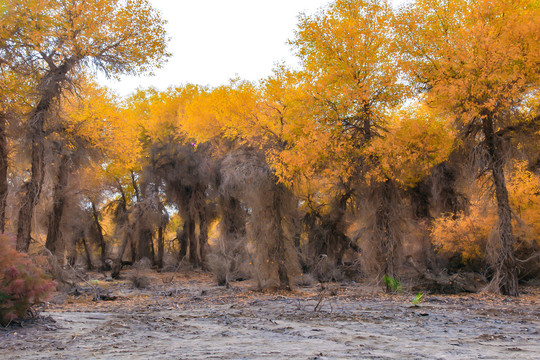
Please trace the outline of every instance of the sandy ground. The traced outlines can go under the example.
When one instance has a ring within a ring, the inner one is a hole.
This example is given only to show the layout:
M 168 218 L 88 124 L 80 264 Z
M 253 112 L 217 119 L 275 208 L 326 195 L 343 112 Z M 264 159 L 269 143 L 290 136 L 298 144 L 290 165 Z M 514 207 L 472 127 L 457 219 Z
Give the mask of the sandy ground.
M 134 289 L 128 280 L 111 282 L 101 281 L 81 284 L 80 292 L 71 295 L 59 294 L 53 303 L 44 306 L 37 320 L 0 330 L 0 359 L 290 359 L 540 359 L 540 288 L 528 286 L 520 298 L 508 298 L 483 294 L 446 296 L 426 294 L 424 301 L 416 307 L 411 304 L 412 294 L 387 295 L 356 283 L 328 284 L 323 291 L 320 285 L 298 289 L 292 292 L 256 292 L 245 282 L 234 283 L 230 288 L 217 287 L 208 274 L 159 274 L 146 272 L 153 280 L 147 289 Z M 97 287 L 118 298 L 112 301 L 92 301 Z M 98 279 L 104 279 L 102 274 L 93 274 Z

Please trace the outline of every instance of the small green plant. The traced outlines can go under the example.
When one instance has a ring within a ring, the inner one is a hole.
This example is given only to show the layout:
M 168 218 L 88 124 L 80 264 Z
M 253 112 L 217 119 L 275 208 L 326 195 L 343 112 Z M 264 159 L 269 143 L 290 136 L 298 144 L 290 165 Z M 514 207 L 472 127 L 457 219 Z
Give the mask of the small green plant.
M 388 290 L 394 292 L 401 292 L 403 289 L 403 287 L 401 283 L 395 278 L 386 275 L 382 278 L 385 283 Z
M 422 302 L 424 298 L 424 296 L 423 292 L 418 292 L 412 301 L 413 305 L 418 306 L 418 304 Z

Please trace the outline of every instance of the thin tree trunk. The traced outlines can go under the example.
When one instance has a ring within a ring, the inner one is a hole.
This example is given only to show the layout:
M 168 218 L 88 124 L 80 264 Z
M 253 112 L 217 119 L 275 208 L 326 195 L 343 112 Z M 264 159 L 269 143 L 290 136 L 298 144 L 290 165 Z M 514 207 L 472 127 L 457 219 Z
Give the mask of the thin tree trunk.
M 208 245 L 208 221 L 205 209 L 204 208 L 199 211 L 199 249 L 198 253 L 201 266 L 204 268 L 206 257 Z
M 48 230 L 45 247 L 55 255 L 59 253 L 61 246 L 60 240 L 61 236 L 60 231 L 60 225 L 62 220 L 66 199 L 65 191 L 68 184 L 70 165 L 70 157 L 64 154 L 61 157 L 57 177 L 57 181 L 54 187 L 53 194 L 53 208 L 49 218 Z
M 512 296 L 518 296 L 518 282 L 514 249 L 515 239 L 513 235 L 512 214 L 504 172 L 504 168 L 503 155 L 494 132 L 493 118 L 488 116 L 483 119 L 483 127 L 487 148 L 490 158 L 490 167 L 492 174 L 495 190 L 498 212 L 498 225 L 499 245 L 497 257 L 495 261 L 495 275 L 493 281 L 501 293 Z
M 156 264 L 158 268 L 158 269 L 162 269 L 163 267 L 164 245 L 163 228 L 164 228 L 163 224 L 161 224 L 158 229 L 157 248 L 157 255 Z
M 137 203 L 141 202 L 139 189 L 136 181 L 135 174 L 133 171 L 130 171 L 130 176 L 132 183 L 133 188 L 135 192 L 136 198 Z
M 6 113 L 0 112 L 0 232 L 4 234 L 5 230 L 6 204 L 8 192 L 8 183 L 7 179 L 8 167 L 8 158 L 7 139 L 6 132 L 7 122 L 7 118 Z
M 190 215 L 186 220 L 184 226 L 184 230 L 186 234 L 188 245 L 189 243 L 189 259 L 192 265 L 196 268 L 200 267 L 199 255 L 198 250 L 199 246 L 198 245 L 198 240 L 196 236 L 195 229 L 195 224 L 196 226 L 195 219 Z
M 106 243 L 104 239 L 103 230 L 99 220 L 99 212 L 98 212 L 94 202 L 92 200 L 91 204 L 92 208 L 92 213 L 97 232 L 98 238 L 98 247 L 99 245 L 101 251 L 100 254 L 100 258 L 102 265 L 102 266 L 106 266 L 107 248 L 107 247 Z
M 41 81 L 39 87 L 44 89 L 41 95 L 41 97 L 28 122 L 28 131 L 30 135 L 31 145 L 31 172 L 29 181 L 25 183 L 23 187 L 25 194 L 22 199 L 18 218 L 16 247 L 18 251 L 28 252 L 31 240 L 31 233 L 32 229 L 31 224 L 35 207 L 39 200 L 44 179 L 44 172 L 45 166 L 44 162 L 45 140 L 44 126 L 47 114 L 52 106 L 53 102 L 61 94 L 62 84 L 67 80 L 67 74 L 76 63 L 78 59 L 68 59 L 63 65 L 50 70 Z
M 87 268 L 89 270 L 93 270 L 93 265 L 92 260 L 91 251 L 84 235 L 82 233 L 80 238 L 84 247 L 85 252 L 86 256 Z
M 155 265 L 157 265 L 158 269 L 162 269 L 163 267 L 164 245 L 164 241 L 163 232 L 167 222 L 167 217 L 163 214 L 167 212 L 166 211 L 163 205 L 160 200 L 159 196 L 159 192 L 158 177 L 154 175 L 154 193 L 153 195 L 158 206 L 160 213 L 160 222 L 158 230 L 157 245 L 157 257 L 155 257 L 156 262 Z M 153 169 L 154 174 L 158 173 L 157 172 L 155 166 L 155 159 L 151 159 L 154 166 Z

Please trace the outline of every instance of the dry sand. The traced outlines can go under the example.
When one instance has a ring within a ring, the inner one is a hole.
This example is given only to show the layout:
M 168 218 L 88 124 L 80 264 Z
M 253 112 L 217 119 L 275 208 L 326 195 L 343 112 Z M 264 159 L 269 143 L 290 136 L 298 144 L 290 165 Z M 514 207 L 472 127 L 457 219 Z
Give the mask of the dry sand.
M 96 285 L 81 284 L 81 294 L 69 295 L 59 294 L 54 302 L 44 306 L 39 319 L 0 331 L 0 359 L 326 359 L 540 359 L 540 288 L 528 286 L 520 298 L 509 298 L 484 294 L 442 295 L 427 295 L 418 307 L 412 306 L 412 294 L 387 295 L 356 283 L 330 284 L 322 292 L 320 285 L 298 289 L 292 292 L 256 292 L 245 282 L 233 283 L 231 288 L 217 287 L 208 274 L 158 274 L 146 272 L 145 276 L 152 277 L 151 285 L 145 289 L 133 289 L 129 281 L 99 282 L 96 286 L 117 297 L 115 301 L 93 301 Z M 95 278 L 104 278 L 99 274 L 93 274 Z

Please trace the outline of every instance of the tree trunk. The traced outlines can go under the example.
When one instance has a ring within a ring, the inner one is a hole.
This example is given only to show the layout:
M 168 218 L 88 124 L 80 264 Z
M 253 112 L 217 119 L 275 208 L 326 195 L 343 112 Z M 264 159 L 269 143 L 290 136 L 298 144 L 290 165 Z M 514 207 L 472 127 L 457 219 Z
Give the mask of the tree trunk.
M 62 244 L 60 242 L 61 240 L 60 227 L 63 215 L 66 199 L 65 191 L 68 184 L 70 165 L 70 157 L 64 154 L 61 157 L 57 177 L 57 181 L 54 187 L 53 194 L 53 208 L 49 218 L 48 230 L 45 247 L 56 255 L 59 251 Z
M 62 85 L 67 79 L 67 74 L 76 63 L 77 59 L 68 59 L 64 64 L 49 71 L 40 82 L 39 88 L 43 89 L 41 97 L 28 122 L 28 133 L 30 134 L 31 146 L 31 169 L 30 178 L 23 186 L 25 193 L 22 199 L 18 218 L 16 247 L 18 251 L 28 252 L 31 240 L 31 223 L 35 207 L 38 203 L 44 179 L 44 175 L 45 163 L 44 165 L 45 138 L 44 127 L 46 116 L 52 105 L 54 100 L 58 98 L 61 93 Z
M 166 210 L 160 200 L 159 196 L 159 192 L 158 177 L 154 175 L 154 192 L 153 196 L 158 206 L 157 206 L 160 212 L 160 221 L 158 229 L 157 244 L 157 255 L 155 258 L 155 265 L 157 265 L 158 269 L 163 269 L 164 244 L 163 232 L 166 225 L 168 221 L 168 217 L 166 215 Z M 152 161 L 153 165 L 153 170 L 154 174 L 158 174 L 155 165 L 155 160 L 153 157 Z
M 503 295 L 518 296 L 518 282 L 514 249 L 515 240 L 513 235 L 512 214 L 504 172 L 504 166 L 502 150 L 494 132 L 493 117 L 488 116 L 483 119 L 483 128 L 488 152 L 490 159 L 490 169 L 492 174 L 495 190 L 498 212 L 498 228 L 499 242 L 497 258 L 495 260 L 495 272 L 493 283 Z
M 396 203 L 394 200 L 394 192 L 395 190 L 391 180 L 387 179 L 379 190 L 381 192 L 379 204 L 375 214 L 375 223 L 378 239 L 377 239 L 380 243 L 380 252 L 382 267 L 382 273 L 388 277 L 395 278 L 396 274 L 396 266 L 395 262 L 399 243 L 394 225 L 392 223 L 393 217 L 397 215 L 394 214 Z M 387 290 L 390 290 L 387 285 Z
M 142 225 L 138 232 L 138 240 L 136 248 L 136 253 L 135 260 L 137 261 L 143 258 L 147 258 L 153 262 L 154 260 L 152 255 L 153 251 L 152 246 L 152 239 L 153 231 L 144 225 Z
M 32 144 L 31 155 L 32 159 L 31 164 L 31 174 L 30 180 L 23 185 L 23 189 L 25 194 L 22 200 L 18 218 L 16 247 L 18 251 L 28 252 L 31 240 L 31 223 L 35 206 L 39 200 L 40 193 L 44 178 L 44 145 L 43 124 L 45 116 L 45 111 L 38 111 L 31 119 Z M 37 125 L 35 123 L 42 123 Z
M 165 225 L 161 224 L 158 229 L 157 248 L 157 253 L 156 264 L 159 270 L 163 268 L 164 242 L 163 232 L 164 226 Z
M 84 247 L 85 252 L 86 256 L 87 268 L 89 270 L 93 270 L 93 266 L 92 259 L 91 251 L 87 241 L 84 235 L 83 233 L 80 238 Z
M 186 235 L 189 249 L 189 260 L 195 268 L 199 268 L 201 264 L 200 263 L 199 252 L 198 254 L 199 247 L 198 240 L 196 236 L 195 227 L 196 223 L 194 218 L 189 215 L 184 224 L 184 231 Z
M 198 253 L 200 265 L 204 268 L 206 258 L 208 243 L 208 221 L 205 209 L 204 208 L 199 211 L 199 249 Z
M 104 239 L 102 226 L 101 225 L 99 219 L 99 212 L 98 212 L 94 202 L 92 200 L 91 204 L 92 208 L 92 214 L 96 228 L 98 237 L 98 247 L 99 245 L 101 251 L 100 254 L 100 259 L 103 267 L 106 267 L 107 248 L 106 243 Z
M 66 257 L 68 266 L 70 267 L 74 267 L 77 261 L 78 257 L 77 246 L 78 238 L 74 236 L 71 236 L 68 243 L 67 244 L 66 249 L 67 255 Z
M 281 192 L 278 188 L 274 193 L 273 202 L 273 209 L 275 220 L 277 227 L 277 237 L 274 249 L 268 256 L 274 258 L 278 265 L 278 275 L 280 283 L 280 287 L 287 289 L 291 289 L 292 284 L 287 267 L 287 257 L 285 241 L 287 241 L 284 234 L 281 208 L 282 210 L 282 205 Z
M 133 188 L 135 193 L 137 203 L 139 203 L 141 201 L 139 189 L 136 179 L 135 174 L 133 171 L 130 171 L 130 176 L 132 183 Z
M 112 266 L 111 277 L 115 279 L 119 278 L 122 265 L 122 262 L 123 256 L 126 250 L 127 246 L 131 241 L 132 234 L 130 230 L 126 230 L 120 249 L 117 259 L 113 262 Z
M 179 242 L 179 253 L 178 258 L 179 262 L 184 260 L 187 254 L 188 243 L 186 231 L 185 232 L 186 226 L 186 222 L 184 221 L 183 229 L 181 230 L 177 229 L 177 238 Z
M 8 183 L 7 179 L 8 167 L 8 158 L 7 139 L 6 132 L 7 122 L 7 118 L 6 113 L 0 112 L 0 233 L 4 233 L 5 231 L 6 204 L 8 192 Z

